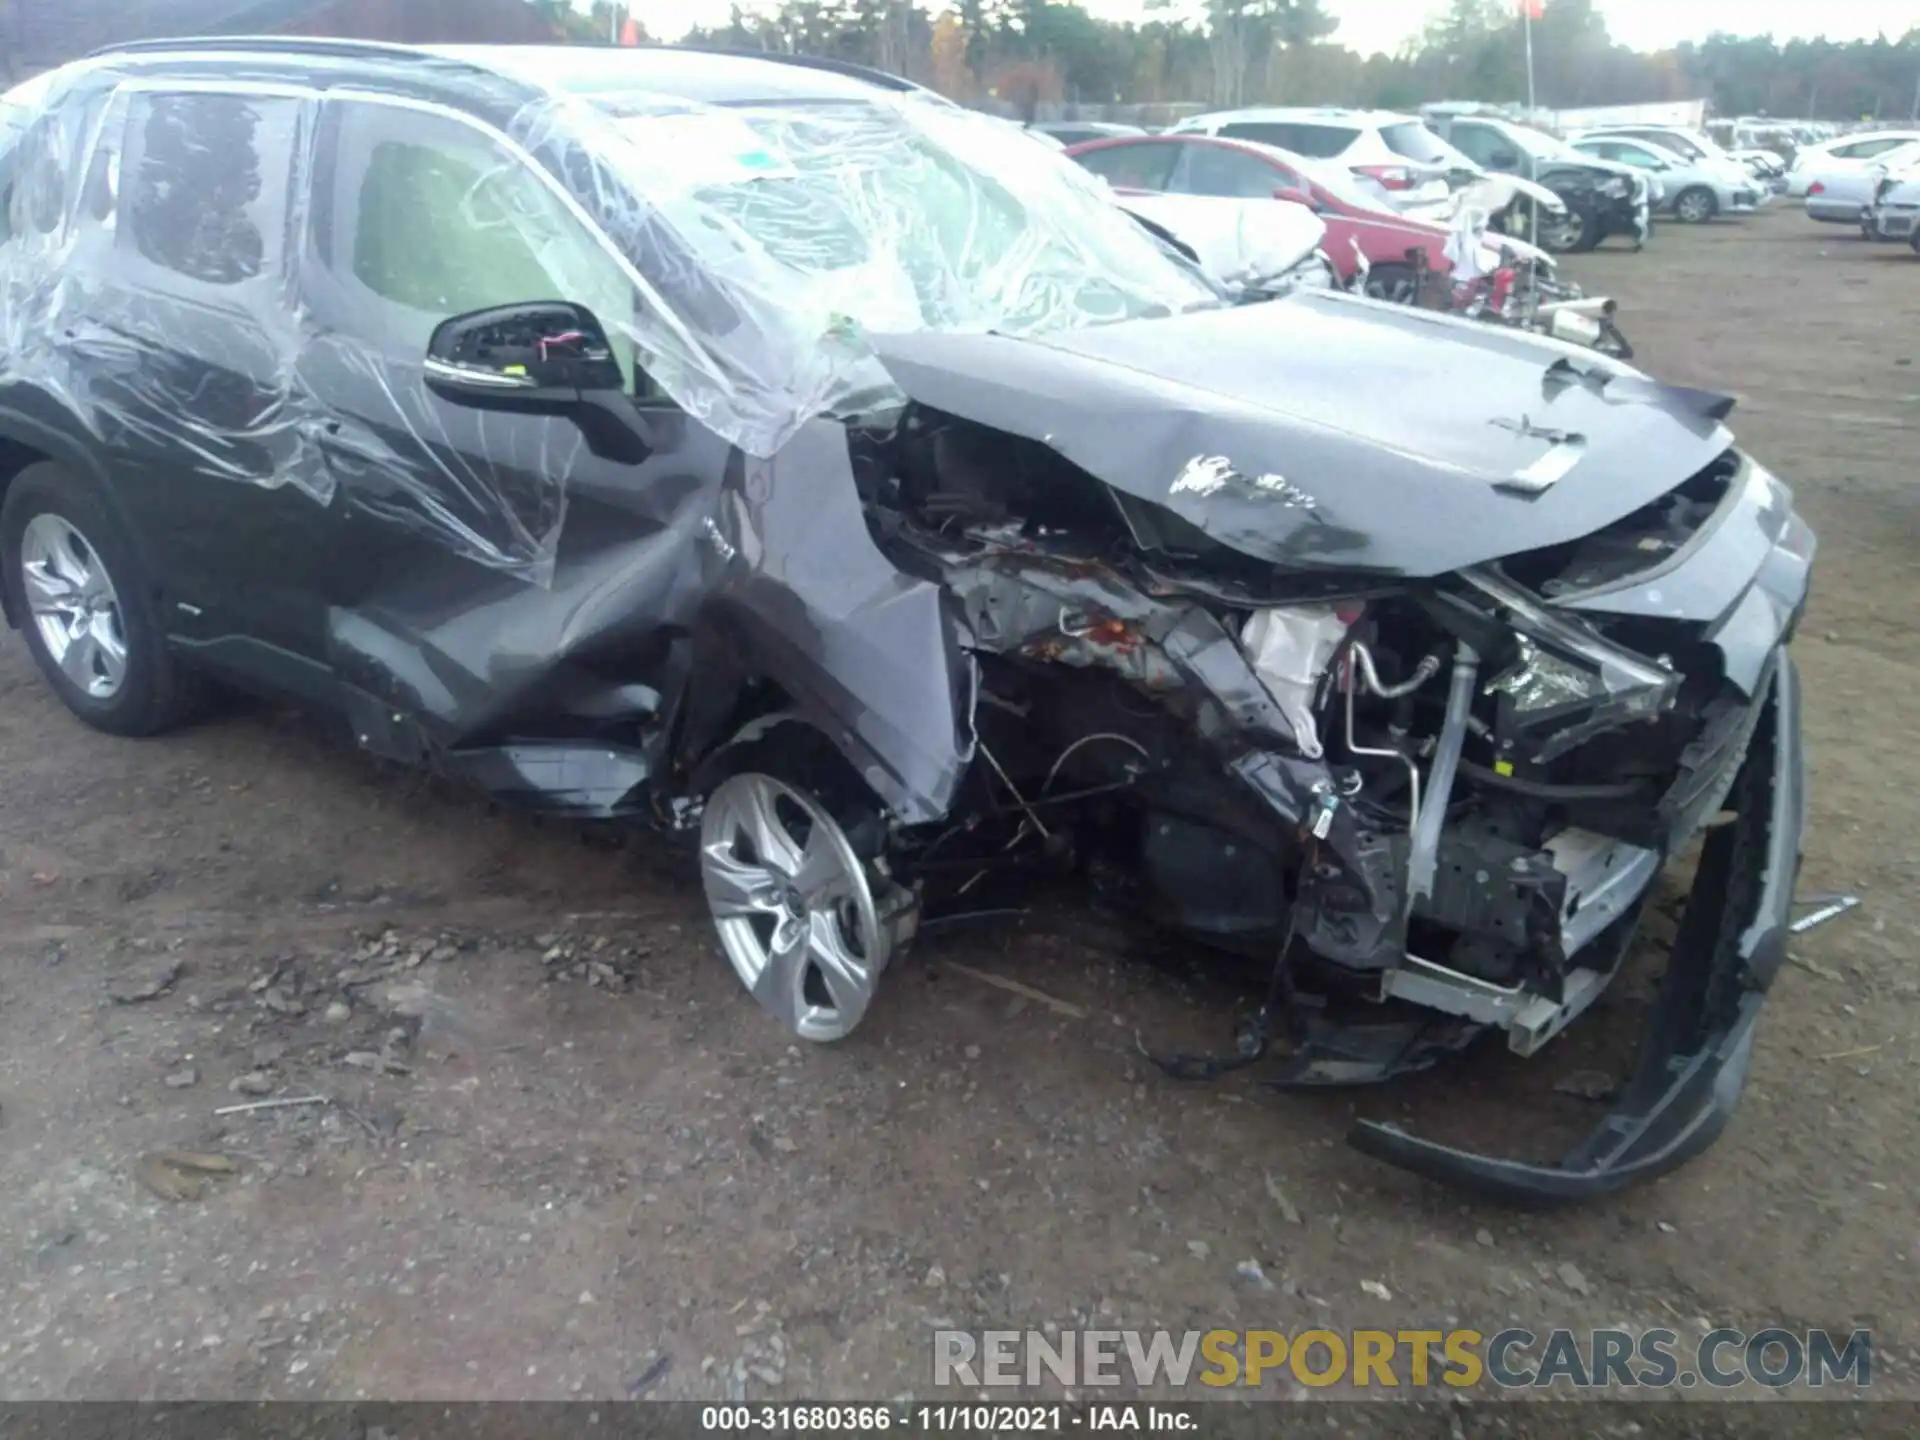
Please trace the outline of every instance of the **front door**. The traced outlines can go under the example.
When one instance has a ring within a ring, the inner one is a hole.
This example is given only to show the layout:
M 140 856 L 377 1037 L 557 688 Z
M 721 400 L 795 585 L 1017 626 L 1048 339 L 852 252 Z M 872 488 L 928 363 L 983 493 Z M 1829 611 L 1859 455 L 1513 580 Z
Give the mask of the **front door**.
M 340 98 L 323 105 L 301 293 L 314 336 L 302 358 L 302 381 L 325 409 L 310 434 L 337 487 L 326 578 L 328 660 L 355 695 L 376 699 L 381 713 L 417 725 L 431 744 L 458 748 L 528 733 L 582 732 L 632 743 L 672 704 L 685 622 L 699 590 L 710 518 L 732 448 L 652 389 L 633 337 L 638 292 L 623 259 L 535 164 L 475 120 L 398 100 Z M 425 387 L 421 370 L 430 334 L 443 319 L 493 306 L 545 300 L 567 300 L 592 310 L 613 340 L 645 438 L 644 456 L 623 461 L 596 455 L 573 419 L 462 408 Z

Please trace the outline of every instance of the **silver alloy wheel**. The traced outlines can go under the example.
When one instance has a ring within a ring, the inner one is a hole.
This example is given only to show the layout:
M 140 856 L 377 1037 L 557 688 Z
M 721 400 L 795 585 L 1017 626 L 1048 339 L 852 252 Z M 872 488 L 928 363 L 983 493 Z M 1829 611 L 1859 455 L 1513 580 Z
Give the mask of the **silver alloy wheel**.
M 76 688 L 94 700 L 110 700 L 124 684 L 128 661 L 126 630 L 115 586 L 98 551 L 73 524 L 60 515 L 44 512 L 28 521 L 21 542 L 21 568 L 26 599 L 37 630 L 49 655 Z
M 1676 217 L 1685 223 L 1694 224 L 1702 223 L 1711 218 L 1715 207 L 1715 202 L 1710 192 L 1695 189 L 1684 194 L 1676 201 Z
M 1564 253 L 1578 245 L 1585 229 L 1584 217 L 1569 206 L 1563 213 L 1556 215 L 1550 214 L 1541 218 L 1538 228 L 1539 245 L 1551 252 Z
M 740 980 L 762 1007 L 803 1040 L 828 1042 L 844 1038 L 862 1019 L 890 955 L 891 937 L 880 921 L 865 869 L 840 826 L 810 796 L 765 774 L 746 773 L 726 779 L 708 798 L 701 819 L 701 860 L 704 889 L 723 947 Z

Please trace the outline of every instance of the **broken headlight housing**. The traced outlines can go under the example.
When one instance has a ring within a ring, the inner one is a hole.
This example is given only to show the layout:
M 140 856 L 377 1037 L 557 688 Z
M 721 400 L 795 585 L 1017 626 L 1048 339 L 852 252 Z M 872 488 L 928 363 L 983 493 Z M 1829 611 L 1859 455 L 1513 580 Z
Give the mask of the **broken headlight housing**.
M 1517 658 L 1485 688 L 1500 699 L 1495 732 L 1505 749 L 1517 749 L 1532 763 L 1548 762 L 1602 731 L 1659 717 L 1673 705 L 1682 677 L 1666 666 L 1612 644 L 1583 625 L 1552 613 L 1510 582 L 1488 571 L 1469 571 L 1462 577 L 1495 605 L 1515 633 Z

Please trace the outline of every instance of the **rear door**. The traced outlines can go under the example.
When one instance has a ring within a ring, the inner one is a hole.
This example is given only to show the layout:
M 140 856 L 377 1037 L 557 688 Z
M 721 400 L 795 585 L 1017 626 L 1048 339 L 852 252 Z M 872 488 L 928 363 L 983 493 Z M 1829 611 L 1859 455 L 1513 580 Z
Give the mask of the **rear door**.
M 316 332 L 302 374 L 327 412 L 312 437 L 336 486 L 327 569 L 328 656 L 358 697 L 381 696 L 446 742 L 510 720 L 520 706 L 566 710 L 554 688 L 576 683 L 584 703 L 604 707 L 611 682 L 662 686 L 674 652 L 670 624 L 688 583 L 688 550 L 699 540 L 733 449 L 652 389 L 630 341 L 638 294 L 624 261 L 543 169 L 480 123 L 446 110 L 372 98 L 329 100 L 321 118 L 301 296 Z M 430 334 L 443 319 L 484 308 L 540 300 L 568 300 L 593 310 L 614 342 L 648 444 L 632 463 L 594 455 L 574 419 L 462 408 L 437 397 L 422 381 Z
M 1081 166 L 1105 179 L 1115 188 L 1161 192 L 1170 188 L 1171 176 L 1188 144 L 1173 139 L 1143 138 L 1096 146 L 1077 153 L 1072 158 Z
M 243 635 L 293 654 L 311 654 L 317 642 L 317 545 L 325 510 L 300 454 L 296 373 L 302 330 L 295 308 L 288 230 L 295 157 L 303 151 L 315 106 L 294 90 L 158 80 L 122 86 L 103 100 L 95 145 L 73 199 L 71 245 L 46 336 L 121 501 L 157 573 L 164 623 L 188 640 L 218 648 Z
M 1176 168 L 1170 188 L 1179 193 L 1222 197 L 1271 199 L 1283 192 L 1291 192 L 1303 203 L 1312 203 L 1304 181 L 1288 168 L 1235 146 L 1200 142 L 1184 145 L 1182 159 Z

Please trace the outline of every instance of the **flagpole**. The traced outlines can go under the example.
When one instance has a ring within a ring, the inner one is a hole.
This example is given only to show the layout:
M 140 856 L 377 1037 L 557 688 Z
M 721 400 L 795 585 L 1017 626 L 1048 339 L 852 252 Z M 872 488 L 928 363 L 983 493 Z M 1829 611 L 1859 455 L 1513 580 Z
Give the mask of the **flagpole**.
M 1533 16 L 1533 7 L 1529 3 L 1523 11 L 1523 25 L 1525 42 L 1528 106 L 1528 123 L 1533 124 L 1536 105 L 1535 81 L 1531 25 Z
M 1537 106 L 1531 25 L 1537 0 L 1523 0 L 1522 6 L 1527 86 L 1527 124 L 1531 126 L 1536 123 Z M 1529 243 L 1538 247 L 1538 231 L 1539 203 L 1535 200 L 1529 203 L 1530 228 Z

